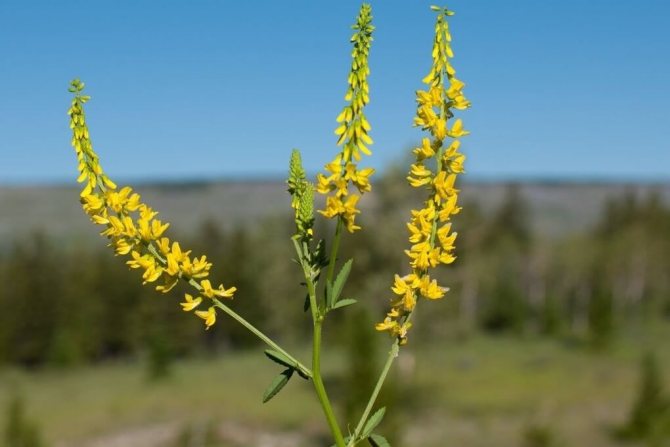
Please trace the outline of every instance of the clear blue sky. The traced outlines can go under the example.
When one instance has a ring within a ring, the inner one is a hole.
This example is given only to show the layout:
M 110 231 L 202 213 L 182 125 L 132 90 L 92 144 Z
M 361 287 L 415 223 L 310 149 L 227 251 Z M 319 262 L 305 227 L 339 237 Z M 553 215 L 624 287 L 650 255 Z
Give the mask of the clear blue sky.
M 69 104 L 68 80 L 80 76 L 93 98 L 87 111 L 94 143 L 110 176 L 124 180 L 283 176 L 291 148 L 301 148 L 308 170 L 314 173 L 335 154 L 334 119 L 342 106 L 350 54 L 348 39 L 360 2 L 354 1 L 70 1 L 1 0 L 0 17 L 0 184 L 72 181 L 76 170 L 66 115 Z M 468 172 L 475 178 L 669 179 L 670 74 L 670 2 L 663 0 L 507 0 L 453 0 L 447 4 L 458 13 L 452 19 L 456 68 L 474 105 L 461 116 L 473 134 L 464 141 Z M 380 169 L 397 160 L 421 134 L 411 126 L 415 92 L 429 67 L 434 14 L 428 8 L 432 2 L 400 0 L 371 1 L 377 29 L 371 55 L 371 102 L 369 113 L 375 145 L 367 164 Z

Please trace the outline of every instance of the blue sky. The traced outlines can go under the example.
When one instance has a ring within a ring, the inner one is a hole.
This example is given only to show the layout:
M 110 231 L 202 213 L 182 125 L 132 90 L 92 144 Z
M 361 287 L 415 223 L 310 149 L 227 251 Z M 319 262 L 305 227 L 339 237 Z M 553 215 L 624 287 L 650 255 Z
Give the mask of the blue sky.
M 68 81 L 75 76 L 85 81 L 92 100 L 87 110 L 93 141 L 111 178 L 130 180 L 283 177 L 291 148 L 301 148 L 308 171 L 315 172 L 335 154 L 334 120 L 342 106 L 350 57 L 349 30 L 361 3 L 354 1 L 82 1 L 1 0 L 0 5 L 0 79 L 4 88 L 0 101 L 0 185 L 72 181 L 77 173 L 67 125 Z M 670 1 L 552 0 L 453 0 L 447 4 L 458 13 L 452 19 L 456 69 L 474 106 L 461 115 L 472 134 L 463 141 L 471 178 L 550 178 L 626 180 L 666 180 L 670 177 L 669 116 L 670 33 L 667 24 Z M 421 134 L 411 126 L 415 91 L 429 68 L 434 14 L 428 9 L 431 2 L 400 0 L 371 1 L 376 29 L 371 56 L 371 101 L 368 114 L 373 127 L 373 156 L 364 163 L 379 169 L 399 161 Z

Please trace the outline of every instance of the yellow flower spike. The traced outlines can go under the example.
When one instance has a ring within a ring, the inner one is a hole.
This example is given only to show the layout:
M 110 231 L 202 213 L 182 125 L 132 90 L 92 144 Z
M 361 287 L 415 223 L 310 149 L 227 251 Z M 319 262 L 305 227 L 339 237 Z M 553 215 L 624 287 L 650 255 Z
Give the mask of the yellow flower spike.
M 316 191 L 326 195 L 326 209 L 318 211 L 326 218 L 337 218 L 346 225 L 348 231 L 353 232 L 361 228 L 354 224 L 354 216 L 360 211 L 352 209 L 358 199 L 351 201 L 349 197 L 349 185 L 354 185 L 360 194 L 368 192 L 372 189 L 368 178 L 374 173 L 373 169 L 358 170 L 357 163 L 361 158 L 361 154 L 372 155 L 369 146 L 374 143 L 369 134 L 371 127 L 363 111 L 369 100 L 369 89 L 367 78 L 369 74 L 368 57 L 374 28 L 372 24 L 371 7 L 364 3 L 361 8 L 354 28 L 355 32 L 351 39 L 353 44 L 352 61 L 345 98 L 348 103 L 336 117 L 338 125 L 335 130 L 337 137 L 337 146 L 342 145 L 342 150 L 333 161 L 324 167 L 331 175 L 317 174 Z M 334 191 L 336 199 L 331 196 Z
M 142 270 L 143 284 L 155 282 L 162 278 L 162 284 L 155 287 L 158 291 L 166 293 L 175 287 L 180 278 L 187 280 L 202 280 L 207 277 L 212 264 L 204 257 L 189 259 L 190 252 L 181 248 L 178 242 L 171 242 L 169 238 L 162 236 L 170 225 L 155 218 L 158 213 L 141 201 L 141 197 L 128 186 L 117 188 L 116 184 L 104 173 L 97 155 L 93 150 L 85 118 L 83 104 L 90 99 L 82 94 L 83 83 L 77 80 L 71 82 L 70 91 L 75 94 L 68 112 L 73 136 L 72 142 L 76 155 L 79 174 L 77 181 L 84 184 L 80 195 L 83 209 L 93 222 L 104 227 L 100 234 L 109 239 L 109 244 L 117 255 L 130 256 L 126 263 L 130 268 Z M 213 290 L 210 283 L 208 292 L 212 297 L 232 298 L 236 288 L 224 289 L 222 285 Z M 207 312 L 206 323 L 208 327 L 214 324 L 216 314 L 212 309 Z M 194 300 L 187 297 L 186 306 L 195 308 L 202 298 Z
M 195 314 L 199 317 L 205 320 L 206 329 L 208 329 L 215 324 L 216 320 L 216 312 L 214 307 L 208 307 L 210 308 L 206 311 L 195 311 Z
M 186 293 L 185 296 L 185 302 L 180 303 L 184 311 L 189 312 L 187 311 L 191 311 L 196 308 L 200 305 L 202 301 L 202 297 L 198 297 L 194 299 L 190 294 Z
M 457 175 L 463 172 L 464 155 L 458 152 L 461 143 L 456 139 L 468 134 L 460 118 L 450 121 L 454 116 L 453 110 L 463 110 L 471 105 L 462 92 L 466 83 L 455 77 L 455 71 L 450 63 L 453 53 L 450 45 L 451 39 L 447 17 L 454 14 L 445 8 L 432 7 L 437 16 L 432 54 L 433 63 L 428 75 L 422 80 L 429 88 L 416 91 L 417 108 L 413 123 L 429 133 L 432 138 L 423 138 L 421 146 L 412 149 L 417 161 L 411 166 L 407 180 L 412 187 L 425 187 L 430 191 L 422 210 L 411 210 L 411 219 L 407 225 L 411 247 L 406 252 L 412 272 L 403 278 L 395 274 L 392 290 L 399 298 L 391 299 L 391 310 L 382 322 L 376 325 L 377 330 L 389 332 L 402 346 L 407 340 L 407 334 L 411 327 L 410 319 L 416 304 L 416 297 L 420 295 L 429 300 L 441 299 L 448 289 L 439 286 L 436 281 L 430 278 L 429 271 L 441 264 L 450 264 L 456 259 L 453 253 L 457 232 L 451 232 L 451 216 L 461 211 L 457 204 L 459 190 L 455 187 Z M 435 166 L 434 172 L 426 166 Z M 453 139 L 448 143 L 444 142 L 448 138 Z

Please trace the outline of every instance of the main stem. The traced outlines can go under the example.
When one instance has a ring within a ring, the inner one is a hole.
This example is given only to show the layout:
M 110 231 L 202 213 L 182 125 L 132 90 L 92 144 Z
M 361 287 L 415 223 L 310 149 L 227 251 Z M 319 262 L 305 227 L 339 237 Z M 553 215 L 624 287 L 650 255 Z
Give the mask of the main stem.
M 313 346 L 312 369 L 313 375 L 312 380 L 318 397 L 337 447 L 346 447 L 344 439 L 333 410 L 321 377 L 320 360 L 321 343 L 322 319 L 320 316 L 314 323 Z

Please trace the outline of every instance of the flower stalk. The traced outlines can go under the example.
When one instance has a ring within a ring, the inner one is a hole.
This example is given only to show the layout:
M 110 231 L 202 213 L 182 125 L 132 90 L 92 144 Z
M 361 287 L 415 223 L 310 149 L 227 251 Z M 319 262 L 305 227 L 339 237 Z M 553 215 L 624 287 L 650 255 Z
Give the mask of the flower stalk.
M 106 227 L 100 234 L 108 238 L 117 255 L 130 255 L 131 259 L 125 263 L 131 268 L 143 270 L 144 285 L 162 278 L 164 283 L 155 287 L 158 292 L 167 293 L 181 280 L 189 284 L 198 292 L 195 298 L 187 293 L 181 305 L 184 311 L 191 311 L 204 320 L 208 329 L 216 323 L 216 309 L 219 309 L 237 321 L 270 347 L 284 355 L 304 377 L 312 377 L 312 371 L 261 331 L 222 302 L 221 298 L 232 299 L 236 288 L 213 287 L 208 277 L 212 265 L 205 256 L 190 258 L 190 251 L 184 251 L 177 241 L 172 242 L 163 235 L 169 224 L 156 219 L 158 213 L 142 202 L 140 196 L 129 187 L 118 188 L 116 184 L 104 173 L 97 154 L 93 149 L 85 117 L 84 106 L 91 98 L 83 94 L 84 83 L 76 79 L 71 82 L 69 90 L 74 96 L 70 110 L 70 126 L 73 133 L 72 144 L 77 155 L 80 174 L 77 181 L 86 183 L 80 195 L 83 208 L 93 223 Z M 203 301 L 203 297 L 209 299 L 211 303 L 207 310 L 196 310 Z

